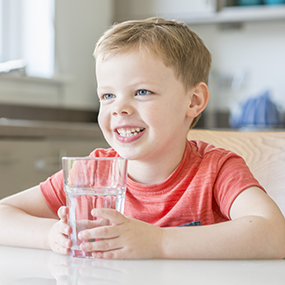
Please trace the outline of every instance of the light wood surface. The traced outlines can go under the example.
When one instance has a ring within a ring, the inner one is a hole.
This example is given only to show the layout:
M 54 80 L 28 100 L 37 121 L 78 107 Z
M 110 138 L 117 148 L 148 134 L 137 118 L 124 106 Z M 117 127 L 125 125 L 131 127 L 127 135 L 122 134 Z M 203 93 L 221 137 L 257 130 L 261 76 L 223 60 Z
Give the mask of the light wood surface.
M 188 135 L 188 139 L 196 139 L 205 141 L 211 143 L 217 147 L 221 147 L 233 151 L 243 157 L 252 172 L 273 200 L 277 203 L 284 215 L 285 215 L 285 132 L 249 132 L 227 131 L 205 130 L 198 130 L 194 129 L 189 131 Z

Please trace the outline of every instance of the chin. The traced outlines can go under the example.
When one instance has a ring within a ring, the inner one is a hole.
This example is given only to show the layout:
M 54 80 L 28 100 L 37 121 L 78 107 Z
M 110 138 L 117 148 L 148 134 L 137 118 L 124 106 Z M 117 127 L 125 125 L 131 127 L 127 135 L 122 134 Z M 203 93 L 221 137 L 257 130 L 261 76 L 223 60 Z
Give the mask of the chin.
M 133 149 L 128 149 L 114 148 L 119 155 L 124 158 L 127 158 L 129 160 L 137 160 L 138 158 L 138 154 L 135 152 L 131 150 Z
M 123 152 L 118 152 L 117 150 L 117 152 L 120 156 L 121 157 L 125 158 L 129 160 L 136 160 L 137 158 L 137 156 L 135 155 L 129 154 L 131 153 Z

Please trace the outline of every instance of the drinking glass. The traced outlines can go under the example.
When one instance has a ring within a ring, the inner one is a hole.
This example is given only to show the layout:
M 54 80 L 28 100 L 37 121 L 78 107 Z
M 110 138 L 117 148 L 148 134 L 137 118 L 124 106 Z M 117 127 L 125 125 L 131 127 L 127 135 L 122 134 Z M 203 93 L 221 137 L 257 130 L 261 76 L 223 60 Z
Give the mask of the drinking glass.
M 97 217 L 91 216 L 91 210 L 95 208 L 107 208 L 114 209 L 122 213 L 124 212 L 124 205 L 126 189 L 127 173 L 127 159 L 119 157 L 106 158 L 96 157 L 62 157 L 64 187 L 66 195 L 66 203 L 69 209 L 68 218 L 68 224 L 72 227 L 72 232 L 69 237 L 73 244 L 71 250 L 71 256 L 84 258 L 92 257 L 92 252 L 85 252 L 80 249 L 80 244 L 86 241 L 78 239 L 78 233 L 83 230 L 93 228 L 102 225 L 106 225 L 110 222 L 107 220 L 102 221 Z M 95 242 L 95 240 L 88 240 Z

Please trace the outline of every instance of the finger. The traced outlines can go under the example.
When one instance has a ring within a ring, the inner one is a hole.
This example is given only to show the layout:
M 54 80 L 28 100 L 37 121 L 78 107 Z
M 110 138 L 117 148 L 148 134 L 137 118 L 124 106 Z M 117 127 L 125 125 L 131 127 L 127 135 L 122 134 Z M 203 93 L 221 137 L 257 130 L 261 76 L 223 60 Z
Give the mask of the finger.
M 59 208 L 58 213 L 58 217 L 65 222 L 67 222 L 67 216 L 69 212 L 69 211 L 68 207 L 64 206 L 63 206 Z
M 108 219 L 109 220 L 111 224 L 122 224 L 126 219 L 126 217 L 117 211 L 113 209 L 103 208 L 95 208 L 97 209 L 92 209 L 91 214 L 95 217 L 100 217 L 104 219 Z
M 69 254 L 71 250 L 70 248 L 66 248 L 61 246 L 57 244 L 56 243 L 53 249 L 54 252 L 65 255 Z
M 78 238 L 81 240 L 100 239 L 116 238 L 117 237 L 120 235 L 120 228 L 117 226 L 101 226 L 103 227 L 99 227 L 81 231 L 80 233 L 79 231 Z
M 82 243 L 80 246 L 81 250 L 89 252 L 98 251 L 106 251 L 117 250 L 121 248 L 122 248 L 120 241 L 118 238 L 114 238 L 110 239 L 107 239 L 97 240 L 94 242 L 90 242 Z
M 55 238 L 55 240 L 51 248 L 54 252 L 56 252 L 60 254 L 67 254 L 69 253 L 71 249 L 72 243 L 70 240 L 64 238 L 62 235 L 58 234 Z
M 59 221 L 57 227 L 59 233 L 66 235 L 70 235 L 72 232 L 72 228 L 64 222 L 63 221 Z
M 96 251 L 92 252 L 92 256 L 97 259 L 115 259 L 113 260 L 119 259 L 123 259 L 123 255 L 121 255 L 122 249 L 115 249 L 117 250 L 107 251 Z
M 107 219 L 103 219 L 104 218 L 100 219 L 94 220 L 89 220 L 88 223 L 88 229 L 98 227 L 110 225 L 110 221 Z
M 61 247 L 66 249 L 70 249 L 72 245 L 72 241 L 68 239 L 68 237 L 64 235 L 60 234 L 58 234 L 56 238 L 56 244 Z

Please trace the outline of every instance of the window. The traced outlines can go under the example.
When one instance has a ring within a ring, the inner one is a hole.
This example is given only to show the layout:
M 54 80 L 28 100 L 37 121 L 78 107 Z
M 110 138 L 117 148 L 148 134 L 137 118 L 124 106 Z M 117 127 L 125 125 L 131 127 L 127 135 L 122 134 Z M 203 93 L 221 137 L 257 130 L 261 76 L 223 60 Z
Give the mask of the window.
M 1 43 L 3 42 L 2 35 L 2 23 L 3 19 L 2 10 L 2 0 L 0 0 L 0 63 L 2 59 L 2 45 Z
M 54 4 L 55 6 L 54 0 L 0 0 L 0 62 L 23 59 L 26 64 L 26 73 L 31 76 L 42 77 L 52 77 L 54 73 Z

